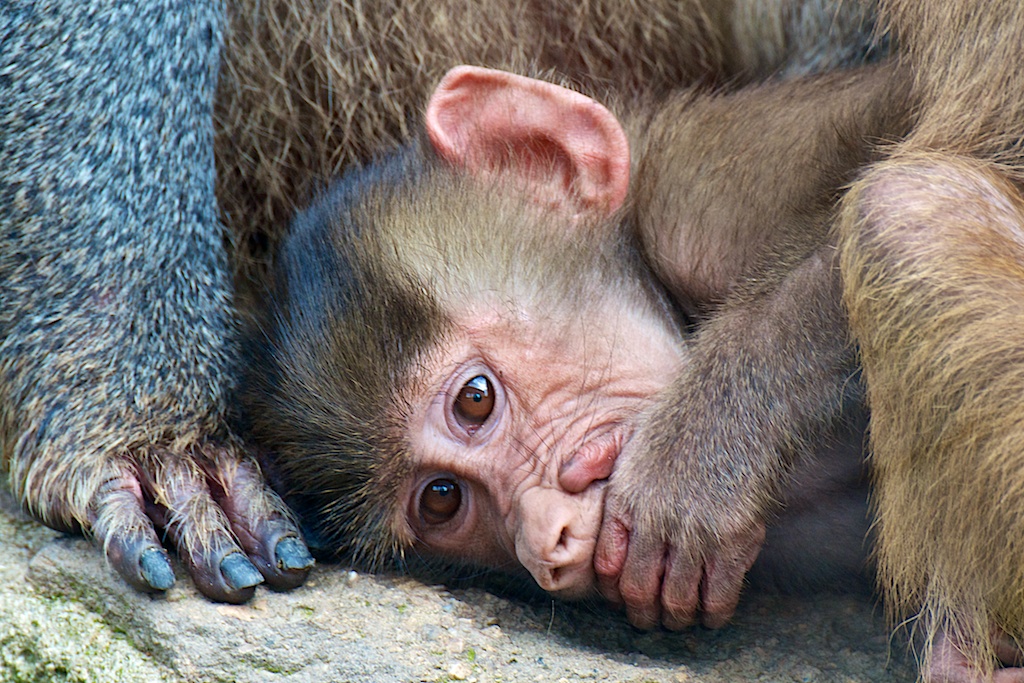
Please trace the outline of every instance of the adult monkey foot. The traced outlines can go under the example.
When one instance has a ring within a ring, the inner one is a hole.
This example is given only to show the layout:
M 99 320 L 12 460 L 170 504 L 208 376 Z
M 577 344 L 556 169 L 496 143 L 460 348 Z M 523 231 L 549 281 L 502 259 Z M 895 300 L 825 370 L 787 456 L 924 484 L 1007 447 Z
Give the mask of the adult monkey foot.
M 314 562 L 292 517 L 280 498 L 265 486 L 258 465 L 237 447 L 206 443 L 188 446 L 140 446 L 96 457 L 74 468 L 65 468 L 59 475 L 60 483 L 29 467 L 18 494 L 32 511 L 56 528 L 85 530 L 103 549 L 115 570 L 136 589 L 155 593 L 170 588 L 175 579 L 159 530 L 182 559 L 200 592 L 213 600 L 239 604 L 251 598 L 260 582 L 282 591 L 302 584 Z M 49 491 L 64 491 L 65 495 L 39 494 Z
M 4 35 L 0 72 L 8 74 L 0 101 L 0 390 L 0 470 L 25 509 L 55 528 L 85 530 L 102 546 L 114 567 L 135 587 L 149 591 L 164 590 L 175 581 L 158 530 L 179 553 L 203 593 L 216 600 L 243 602 L 261 581 L 284 589 L 301 583 L 313 562 L 282 502 L 263 486 L 258 467 L 224 428 L 239 363 L 231 268 L 215 195 L 213 108 L 223 30 L 223 2 L 160 0 L 141 12 L 126 11 L 121 2 L 5 2 L 0 10 L 0 34 Z

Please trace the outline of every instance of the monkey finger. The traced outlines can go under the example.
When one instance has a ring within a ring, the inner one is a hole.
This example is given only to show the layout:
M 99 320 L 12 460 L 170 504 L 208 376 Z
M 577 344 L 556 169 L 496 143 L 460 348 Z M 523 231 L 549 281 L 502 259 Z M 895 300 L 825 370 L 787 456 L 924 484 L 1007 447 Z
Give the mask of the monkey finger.
M 710 553 L 706 561 L 704 579 L 701 585 L 701 623 L 708 628 L 719 628 L 725 625 L 732 617 L 737 607 L 747 573 L 759 554 L 764 541 L 766 531 L 764 524 L 758 524 L 752 529 L 741 533 L 728 544 Z
M 652 539 L 640 539 L 634 534 L 630 537 L 629 550 L 619 581 L 618 589 L 625 605 L 629 621 L 639 629 L 652 629 L 659 625 L 661 618 L 661 590 L 668 550 L 662 542 Z
M 622 605 L 623 599 L 619 590 L 619 579 L 626 561 L 629 544 L 629 528 L 617 518 L 613 518 L 606 512 L 599 534 L 594 556 L 594 568 L 597 579 L 598 588 L 603 597 L 613 604 Z
M 150 503 L 148 513 L 167 533 L 187 567 L 199 591 L 213 600 L 241 604 L 251 598 L 257 585 L 263 582 L 263 578 L 234 540 L 228 518 L 211 496 L 204 471 L 191 457 L 163 451 L 149 454 L 141 471 L 140 484 Z
M 121 463 L 113 465 L 92 501 L 89 511 L 89 524 L 92 536 L 103 548 L 110 564 L 135 589 L 145 592 L 165 591 L 173 585 L 175 578 L 169 559 L 156 534 L 151 519 L 146 515 L 141 488 L 130 464 Z
M 706 569 L 706 573 L 700 587 L 701 613 L 701 623 L 708 628 L 721 628 L 731 619 L 738 605 L 746 571 L 736 564 L 731 562 L 722 563 L 715 560 L 710 560 Z
M 665 573 L 661 588 L 662 625 L 671 630 L 680 630 L 694 625 L 700 604 L 700 589 L 703 572 L 703 567 L 700 561 L 673 550 L 670 554 L 666 563 Z
M 303 583 L 314 564 L 314 560 L 300 534 L 298 526 L 283 501 L 267 487 L 257 465 L 251 460 L 234 456 L 226 448 L 206 449 L 206 456 L 202 460 L 210 481 L 213 496 L 227 516 L 236 537 L 269 586 L 281 590 L 295 588 Z

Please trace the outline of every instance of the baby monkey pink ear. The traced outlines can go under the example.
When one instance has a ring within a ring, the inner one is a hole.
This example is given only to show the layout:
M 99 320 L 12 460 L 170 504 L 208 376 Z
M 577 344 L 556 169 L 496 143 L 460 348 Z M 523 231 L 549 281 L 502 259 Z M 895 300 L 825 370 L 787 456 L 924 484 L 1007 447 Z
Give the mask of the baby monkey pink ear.
M 625 201 L 629 180 L 629 147 L 625 133 L 615 116 L 599 103 L 583 95 L 549 83 L 501 71 L 461 65 L 449 71 L 431 97 L 425 116 L 430 141 L 441 158 L 482 178 L 511 172 L 543 204 L 552 204 L 572 212 L 612 213 Z

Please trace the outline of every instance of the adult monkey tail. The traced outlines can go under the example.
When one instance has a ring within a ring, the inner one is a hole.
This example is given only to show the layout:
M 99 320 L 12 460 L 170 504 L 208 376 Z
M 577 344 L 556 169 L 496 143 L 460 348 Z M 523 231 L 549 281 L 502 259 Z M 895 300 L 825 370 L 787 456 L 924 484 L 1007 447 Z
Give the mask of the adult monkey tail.
M 871 441 L 876 487 L 878 576 L 894 619 L 912 619 L 923 644 L 922 678 L 926 681 L 1024 681 L 1020 644 L 1024 639 L 1024 364 L 1024 144 L 1024 5 L 1015 0 L 975 1 L 886 0 L 881 10 L 913 72 L 920 111 L 914 132 L 858 181 L 844 200 L 840 232 L 841 267 L 852 332 L 860 348 L 872 411 Z

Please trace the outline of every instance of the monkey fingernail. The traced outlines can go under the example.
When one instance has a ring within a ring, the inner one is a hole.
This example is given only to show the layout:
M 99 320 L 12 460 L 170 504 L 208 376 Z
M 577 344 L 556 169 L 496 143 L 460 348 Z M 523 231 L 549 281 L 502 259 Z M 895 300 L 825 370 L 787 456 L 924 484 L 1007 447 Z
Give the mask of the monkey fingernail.
M 241 553 L 235 552 L 228 555 L 221 561 L 220 570 L 228 586 L 235 590 L 240 590 L 253 587 L 263 582 L 263 577 L 252 563 Z
M 314 565 L 315 561 L 305 545 L 301 540 L 293 536 L 288 536 L 278 542 L 275 549 L 276 560 L 278 569 L 284 571 L 309 569 Z
M 175 577 L 166 553 L 161 549 L 151 547 L 142 553 L 139 562 L 142 577 L 150 587 L 158 591 L 164 591 L 170 588 L 175 582 Z

